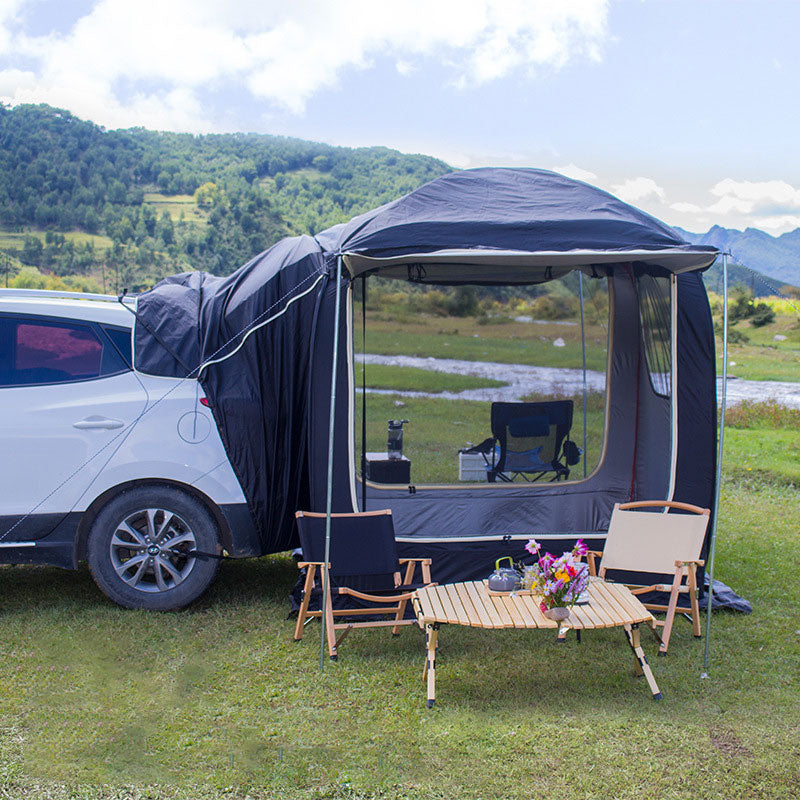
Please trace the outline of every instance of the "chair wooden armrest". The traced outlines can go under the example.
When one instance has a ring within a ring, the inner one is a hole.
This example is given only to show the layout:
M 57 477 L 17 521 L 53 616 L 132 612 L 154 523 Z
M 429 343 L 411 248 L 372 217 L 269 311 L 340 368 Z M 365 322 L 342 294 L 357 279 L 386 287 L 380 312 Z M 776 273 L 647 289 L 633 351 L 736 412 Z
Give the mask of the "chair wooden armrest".
M 337 590 L 340 595 L 346 595 L 367 601 L 378 603 L 396 603 L 410 600 L 414 591 L 404 593 L 397 595 L 375 595 L 364 593 L 354 589 L 346 587 L 342 587 Z
M 298 568 L 301 569 L 311 566 L 320 567 L 324 567 L 324 562 L 306 561 L 298 561 L 297 564 Z M 330 569 L 330 562 L 327 567 Z

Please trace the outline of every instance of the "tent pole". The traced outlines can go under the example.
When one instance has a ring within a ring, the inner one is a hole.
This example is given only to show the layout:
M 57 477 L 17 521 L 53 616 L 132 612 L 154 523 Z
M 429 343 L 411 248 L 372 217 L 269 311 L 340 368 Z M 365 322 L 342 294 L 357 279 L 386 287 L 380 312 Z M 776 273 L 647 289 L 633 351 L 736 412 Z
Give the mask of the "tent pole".
M 342 271 L 342 257 L 338 255 L 337 260 L 333 342 L 332 371 L 328 447 L 327 484 L 325 542 L 325 552 L 322 572 L 323 582 L 322 602 L 324 606 L 328 596 L 329 586 L 329 571 L 331 520 L 333 477 L 333 453 L 337 376 L 340 309 L 341 277 Z M 326 613 L 320 615 L 321 625 L 320 660 L 320 670 L 324 669 L 325 660 L 326 630 Z
M 367 478 L 366 441 L 367 436 L 366 405 L 366 363 L 365 359 L 366 353 L 366 274 L 362 274 L 362 353 L 364 357 L 362 364 L 362 413 L 361 436 L 361 470 L 362 492 L 362 512 L 367 511 L 367 488 L 366 484 Z
M 583 379 L 583 470 L 584 478 L 587 477 L 587 378 L 586 355 L 585 321 L 584 314 L 584 298 L 582 282 L 582 272 L 578 270 L 580 308 L 581 328 L 582 359 Z
M 707 609 L 706 630 L 704 652 L 704 670 L 708 669 L 714 573 L 716 536 L 718 519 L 723 450 L 727 387 L 728 341 L 728 286 L 727 253 L 722 253 L 723 277 L 723 354 L 721 404 L 718 441 L 718 447 L 712 522 L 710 537 L 708 565 L 709 583 L 709 589 L 707 599 Z

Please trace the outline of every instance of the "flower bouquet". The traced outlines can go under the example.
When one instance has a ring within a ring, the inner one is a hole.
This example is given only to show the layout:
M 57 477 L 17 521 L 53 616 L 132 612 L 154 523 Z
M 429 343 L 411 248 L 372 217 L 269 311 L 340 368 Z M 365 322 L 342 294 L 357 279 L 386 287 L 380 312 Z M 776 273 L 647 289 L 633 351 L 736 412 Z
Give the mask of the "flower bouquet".
M 540 554 L 540 544 L 531 538 L 524 548 L 539 559 L 533 564 L 532 577 L 532 587 L 541 597 L 540 610 L 551 619 L 566 619 L 572 606 L 586 589 L 589 581 L 588 570 L 585 564 L 580 563 L 580 558 L 586 555 L 588 548 L 582 540 L 577 541 L 574 548 L 557 558 L 549 553 Z

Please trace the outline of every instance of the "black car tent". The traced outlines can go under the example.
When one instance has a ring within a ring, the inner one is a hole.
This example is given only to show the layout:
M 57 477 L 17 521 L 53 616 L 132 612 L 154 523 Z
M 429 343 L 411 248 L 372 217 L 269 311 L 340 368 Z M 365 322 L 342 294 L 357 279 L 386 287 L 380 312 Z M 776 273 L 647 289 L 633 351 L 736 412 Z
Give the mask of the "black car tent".
M 614 502 L 636 499 L 673 499 L 710 507 L 715 493 L 716 392 L 714 338 L 709 302 L 699 273 L 716 259 L 717 249 L 687 244 L 668 226 L 597 188 L 547 171 L 532 169 L 475 169 L 448 174 L 397 200 L 317 235 L 285 239 L 225 278 L 191 272 L 166 279 L 138 298 L 135 344 L 135 367 L 154 376 L 199 377 L 260 536 L 248 556 L 296 547 L 294 510 L 347 511 L 391 507 L 402 556 L 432 556 L 436 581 L 485 577 L 498 555 L 521 556 L 524 542 L 533 535 L 552 550 L 568 549 L 578 536 L 601 548 Z M 583 280 L 608 279 L 610 304 L 605 443 L 598 466 L 585 478 L 551 483 L 445 486 L 368 484 L 362 494 L 354 428 L 352 292 L 357 277 L 378 274 L 425 284 L 535 285 L 567 274 L 579 269 Z

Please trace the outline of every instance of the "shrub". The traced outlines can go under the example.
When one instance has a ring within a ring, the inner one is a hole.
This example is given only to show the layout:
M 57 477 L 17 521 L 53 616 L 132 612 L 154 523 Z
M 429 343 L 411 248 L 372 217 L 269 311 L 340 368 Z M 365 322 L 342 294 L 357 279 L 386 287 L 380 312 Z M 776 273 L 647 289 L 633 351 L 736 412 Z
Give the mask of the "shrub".
M 557 320 L 574 317 L 579 311 L 577 298 L 551 294 L 547 294 L 535 299 L 531 305 L 533 315 L 537 318 L 549 320 Z
M 35 266 L 24 266 L 19 271 L 17 275 L 10 281 L 10 285 L 14 288 L 25 289 L 45 289 L 47 286 L 47 278 Z
M 726 425 L 735 428 L 800 428 L 800 409 L 790 408 L 780 404 L 774 400 L 764 401 L 750 401 L 746 400 L 726 410 Z
M 755 327 L 761 327 L 771 323 L 775 320 L 775 312 L 767 303 L 761 302 L 754 306 L 753 312 L 750 318 L 751 324 Z
M 750 342 L 750 338 L 747 333 L 735 327 L 729 326 L 728 331 L 728 342 L 731 344 L 746 344 Z M 721 337 L 723 332 L 722 321 L 717 321 L 714 325 L 714 330 L 715 334 Z
M 478 313 L 478 298 L 474 288 L 467 286 L 458 286 L 447 300 L 445 306 L 449 315 L 458 317 L 473 316 Z

